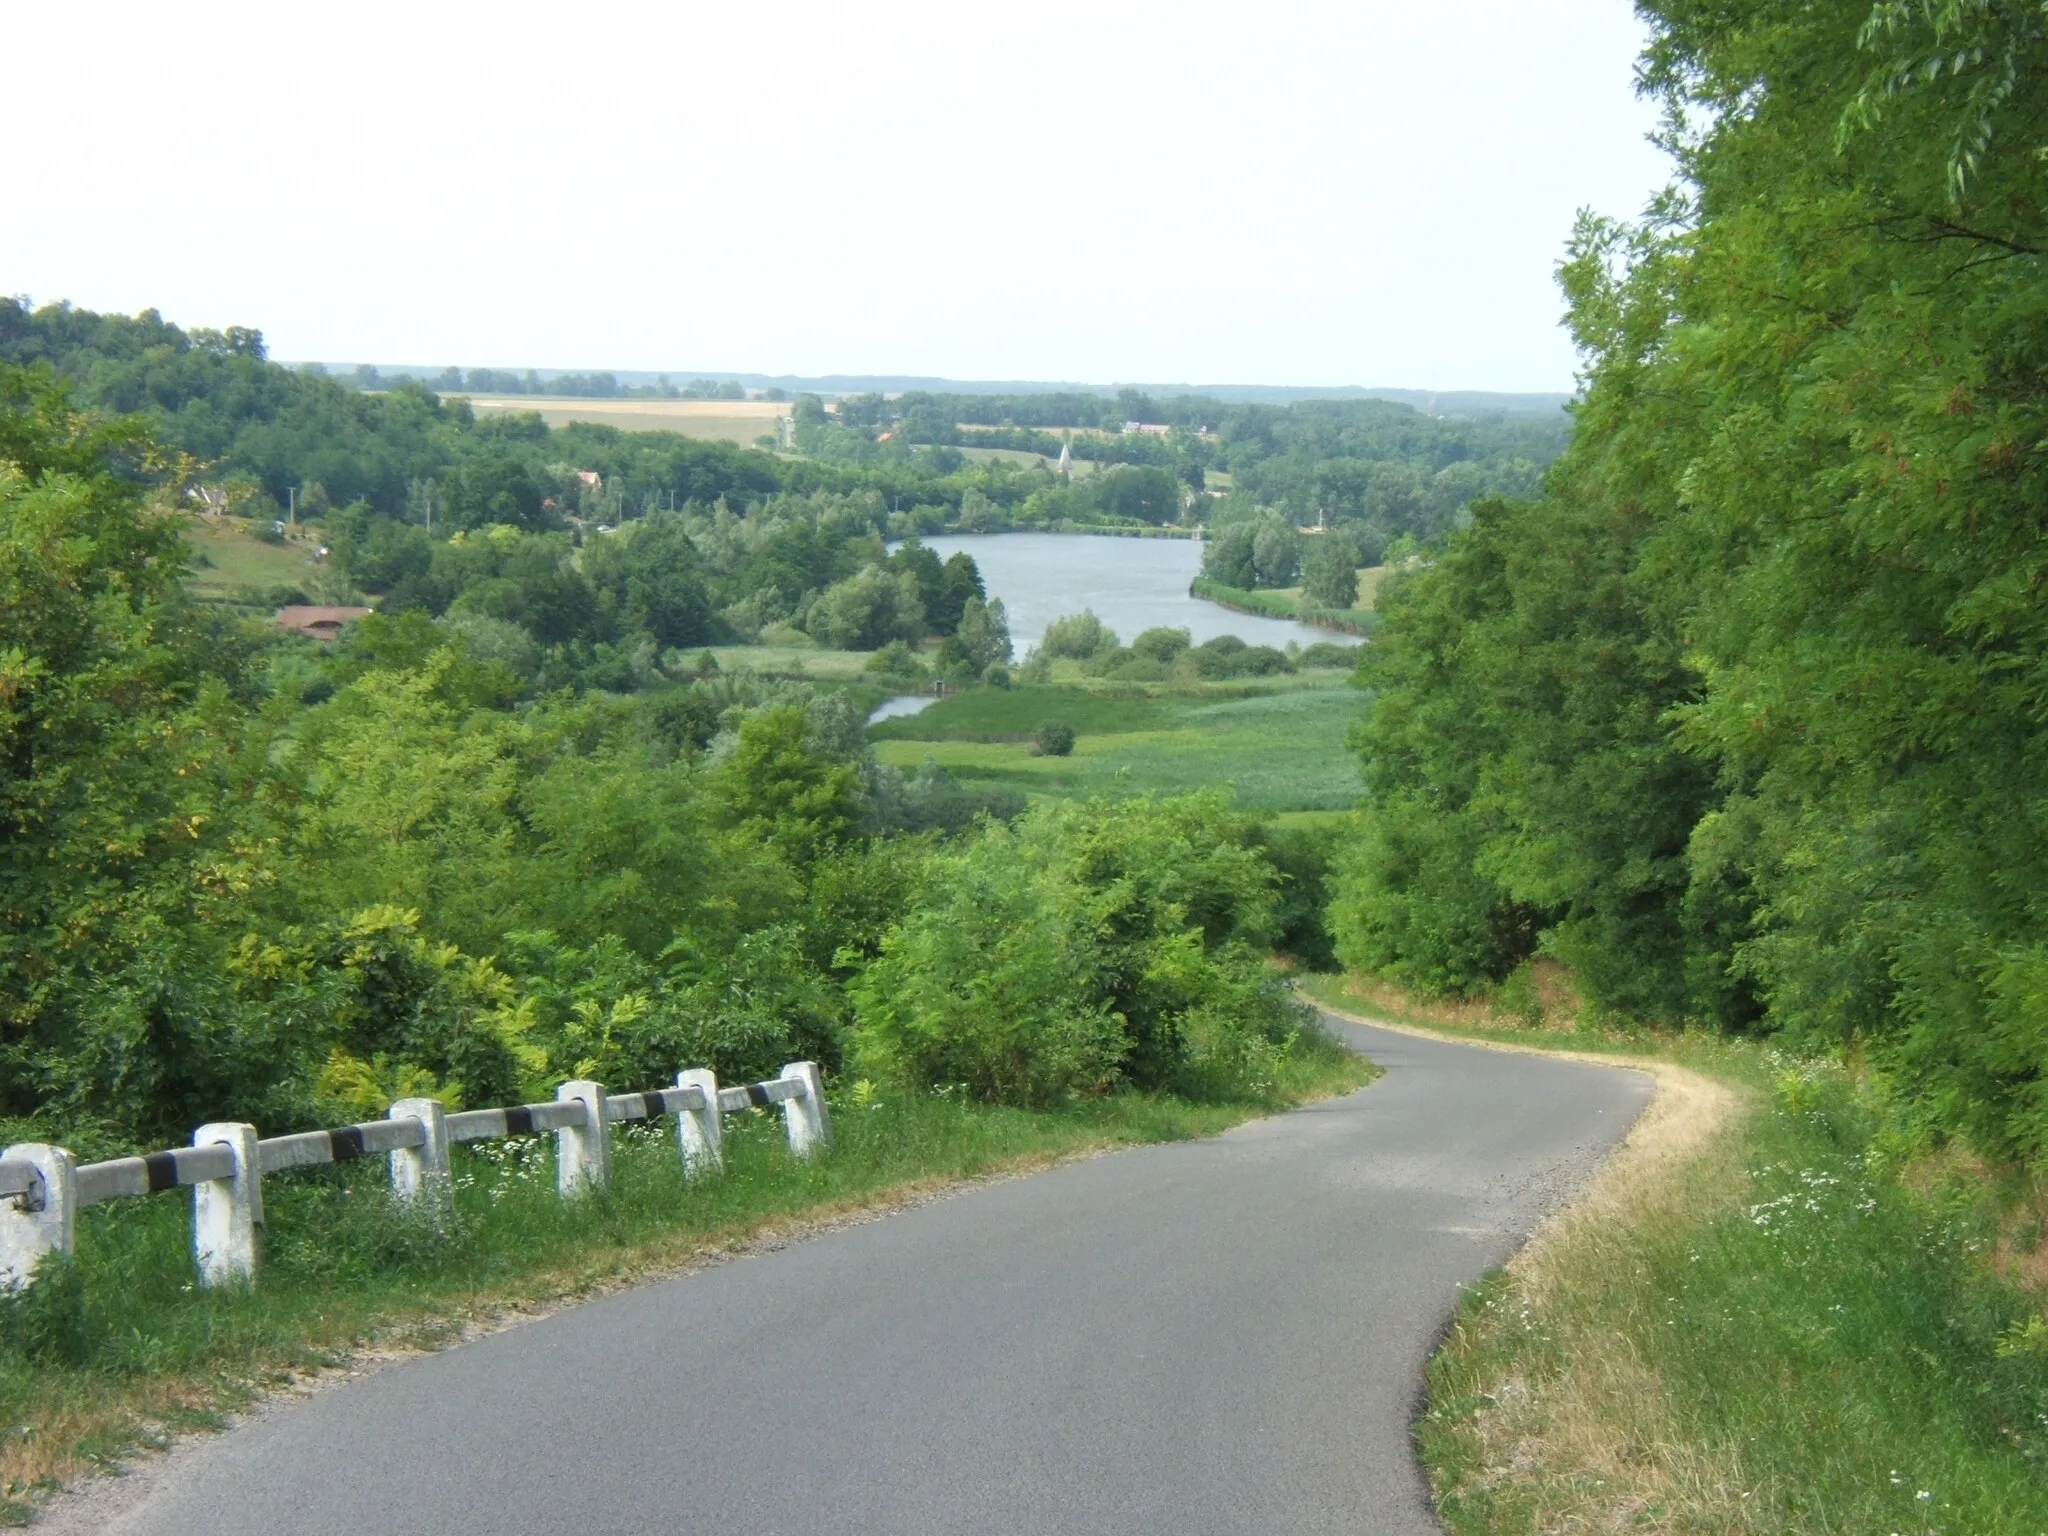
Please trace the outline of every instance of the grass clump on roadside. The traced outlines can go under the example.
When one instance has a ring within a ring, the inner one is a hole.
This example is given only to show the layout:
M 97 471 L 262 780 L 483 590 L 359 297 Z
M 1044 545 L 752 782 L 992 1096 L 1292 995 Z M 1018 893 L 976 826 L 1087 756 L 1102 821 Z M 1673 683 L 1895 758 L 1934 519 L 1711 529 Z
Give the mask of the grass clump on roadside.
M 1568 1529 L 1743 1532 L 2037 1533 L 2048 1528 L 2048 1329 L 2041 1320 L 2038 1202 L 1948 1155 L 1911 1159 L 1869 1083 L 1841 1065 L 1789 1059 L 1761 1044 L 1700 1037 L 1521 1028 L 1477 1013 L 1453 1032 L 1519 1043 L 1604 1052 L 1667 1072 L 1674 1063 L 1725 1105 L 1718 1115 L 1693 1114 L 1685 1145 L 1674 1145 L 1652 1112 L 1586 1199 L 1464 1300 L 1457 1324 L 1430 1369 L 1430 1405 L 1418 1429 L 1448 1530 L 1496 1536 Z M 1339 1008 L 1347 1005 L 1341 980 L 1318 977 L 1309 988 Z M 2014 1255 L 2035 1253 L 2033 1286 Z
M 216 1427 L 221 1415 L 296 1374 L 328 1367 L 371 1345 L 433 1347 L 493 1318 L 687 1265 L 773 1229 L 878 1205 L 956 1180 L 1023 1170 L 1087 1151 L 1211 1134 L 1257 1114 L 1355 1087 L 1374 1076 L 1371 1066 L 1321 1035 L 1303 1035 L 1260 1091 L 1203 1099 L 1119 1092 L 1038 1111 L 973 1102 L 957 1091 L 912 1094 L 856 1083 L 833 1091 L 834 1144 L 811 1163 L 789 1156 L 778 1116 L 760 1111 L 727 1117 L 724 1175 L 686 1183 L 672 1129 L 625 1127 L 617 1133 L 611 1189 L 573 1202 L 557 1197 L 551 1139 L 529 1138 L 457 1148 L 454 1212 L 439 1224 L 392 1204 L 380 1164 L 358 1163 L 267 1180 L 264 1259 L 253 1291 L 202 1291 L 193 1284 L 190 1200 L 173 1195 L 96 1207 L 82 1213 L 76 1258 L 54 1262 L 24 1295 L 0 1304 L 0 1461 L 0 1519 L 26 1520 L 37 1494 L 190 1429 Z

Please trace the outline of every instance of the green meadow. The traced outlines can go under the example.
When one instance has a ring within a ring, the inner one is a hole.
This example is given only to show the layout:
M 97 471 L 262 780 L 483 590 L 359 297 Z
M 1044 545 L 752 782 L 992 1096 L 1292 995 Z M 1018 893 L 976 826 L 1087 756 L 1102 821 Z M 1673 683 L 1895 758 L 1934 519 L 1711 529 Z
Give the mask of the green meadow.
M 1345 673 L 1329 673 L 1254 685 L 1201 686 L 1115 694 L 1069 685 L 978 690 L 939 701 L 918 715 L 882 722 L 870 731 L 879 758 L 908 772 L 930 761 L 959 780 L 1007 786 L 1031 795 L 1075 798 L 1231 786 L 1242 809 L 1260 814 L 1337 812 L 1353 803 L 1361 789 L 1354 758 L 1344 742 L 1361 704 Z M 1077 732 L 1070 757 L 1039 756 L 1031 742 L 1040 724 L 1061 720 Z

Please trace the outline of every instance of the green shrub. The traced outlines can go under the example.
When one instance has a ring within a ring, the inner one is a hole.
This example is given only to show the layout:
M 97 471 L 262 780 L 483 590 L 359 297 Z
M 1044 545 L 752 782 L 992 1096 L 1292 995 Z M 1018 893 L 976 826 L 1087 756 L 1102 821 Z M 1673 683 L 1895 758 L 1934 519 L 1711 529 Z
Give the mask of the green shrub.
M 1037 651 L 1047 657 L 1084 660 L 1117 647 L 1117 636 L 1090 610 L 1084 610 L 1081 614 L 1067 616 L 1056 620 L 1045 630 Z
M 1042 756 L 1065 757 L 1071 755 L 1075 742 L 1075 733 L 1072 726 L 1060 721 L 1046 721 L 1038 728 L 1035 739 L 1037 750 Z
M 863 673 L 922 680 L 931 675 L 916 651 L 902 639 L 891 642 L 874 652 L 863 665 Z
M 1304 1017 L 1262 961 L 1275 933 L 1275 872 L 1218 795 L 1038 806 L 1009 827 L 989 825 L 968 845 L 933 858 L 924 894 L 883 937 L 879 956 L 853 985 L 855 1067 L 868 1076 L 924 1087 L 959 1084 L 980 1099 L 1040 1104 L 1123 1085 L 1204 1093 L 1262 1091 L 1281 1065 Z
M 1132 641 L 1129 649 L 1134 653 L 1169 665 L 1192 645 L 1190 630 L 1184 628 L 1155 627 L 1142 632 Z
M 1296 666 L 1301 669 L 1349 668 L 1356 665 L 1359 646 L 1326 641 L 1318 641 L 1308 646 L 1295 658 Z

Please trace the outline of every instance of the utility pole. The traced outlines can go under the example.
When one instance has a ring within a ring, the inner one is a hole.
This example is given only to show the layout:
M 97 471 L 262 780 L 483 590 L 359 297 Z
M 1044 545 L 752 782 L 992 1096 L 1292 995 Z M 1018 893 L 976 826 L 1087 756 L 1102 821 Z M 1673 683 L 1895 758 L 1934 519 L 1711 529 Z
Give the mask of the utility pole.
M 296 524 L 295 506 L 296 494 L 296 487 L 288 487 L 288 515 L 290 526 L 295 528 Z

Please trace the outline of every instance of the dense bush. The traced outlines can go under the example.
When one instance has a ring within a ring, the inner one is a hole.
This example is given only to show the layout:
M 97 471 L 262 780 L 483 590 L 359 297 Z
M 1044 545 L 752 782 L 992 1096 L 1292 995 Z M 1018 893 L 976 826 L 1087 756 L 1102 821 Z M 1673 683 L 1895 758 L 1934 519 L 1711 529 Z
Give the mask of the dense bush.
M 1269 1076 L 1302 1017 L 1264 963 L 1276 909 L 1273 871 L 1219 797 L 1198 797 L 1038 807 L 1008 827 L 991 826 L 963 847 L 933 855 L 921 900 L 886 931 L 878 957 L 853 985 L 855 1065 L 874 1077 L 921 1086 L 962 1085 L 977 1098 L 1039 1104 L 1126 1084 L 1143 1088 L 1239 1085 Z
M 1076 737 L 1073 727 L 1065 722 L 1048 720 L 1038 727 L 1034 740 L 1037 751 L 1042 755 L 1056 757 L 1065 757 L 1072 754 Z
M 1045 630 L 1038 648 L 1039 653 L 1048 657 L 1084 660 L 1117 646 L 1117 636 L 1090 609 L 1078 614 L 1055 619 Z

